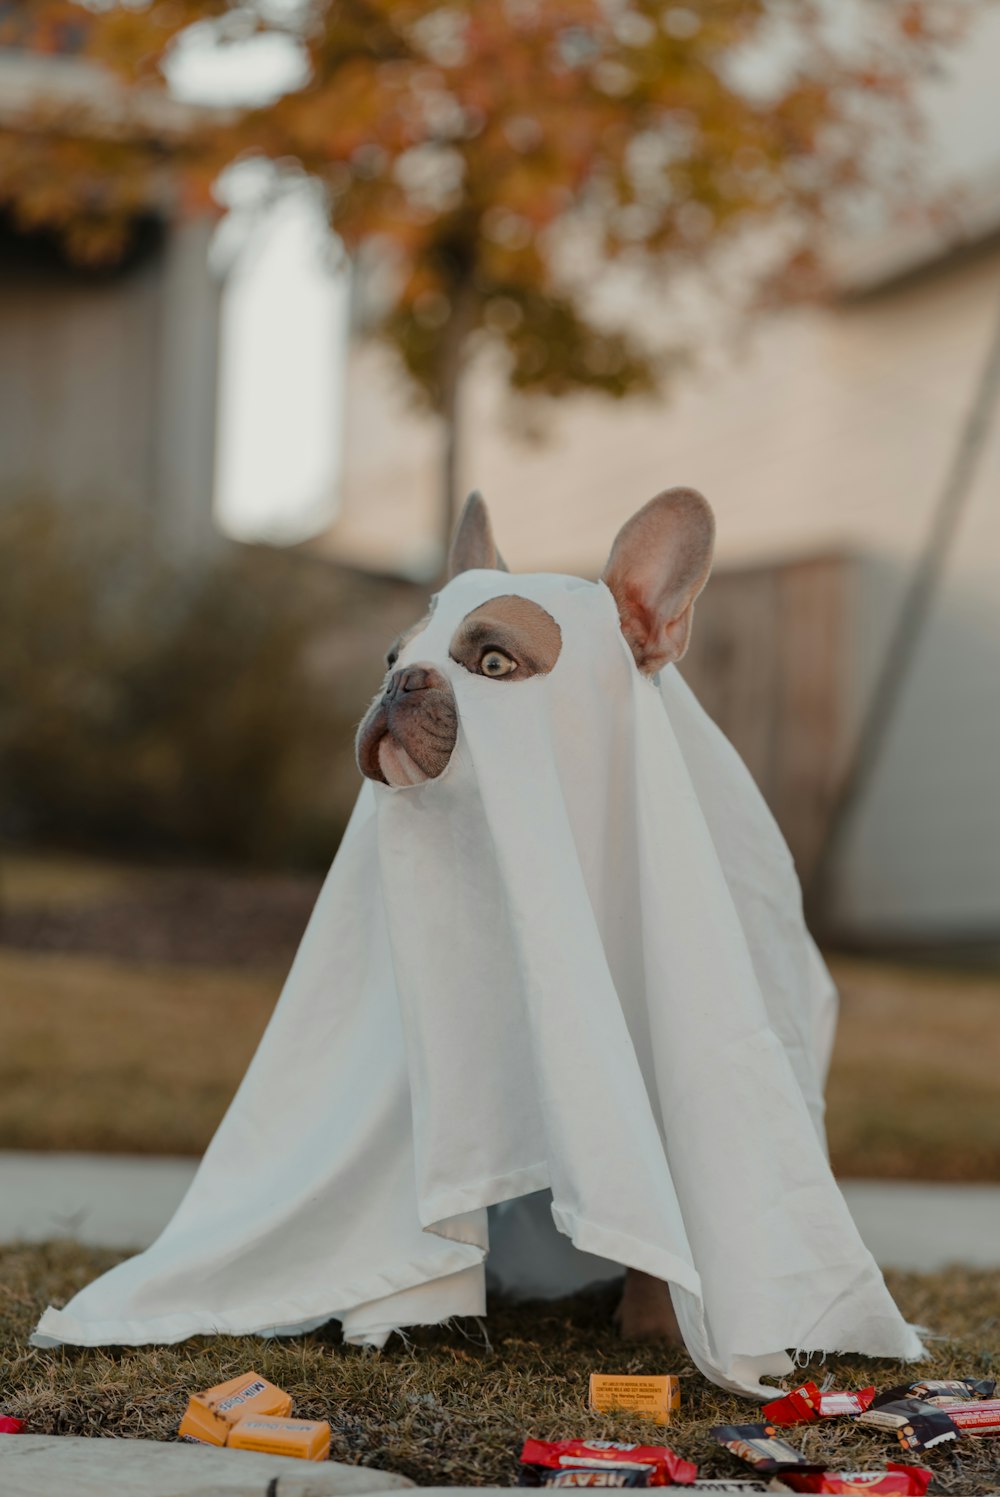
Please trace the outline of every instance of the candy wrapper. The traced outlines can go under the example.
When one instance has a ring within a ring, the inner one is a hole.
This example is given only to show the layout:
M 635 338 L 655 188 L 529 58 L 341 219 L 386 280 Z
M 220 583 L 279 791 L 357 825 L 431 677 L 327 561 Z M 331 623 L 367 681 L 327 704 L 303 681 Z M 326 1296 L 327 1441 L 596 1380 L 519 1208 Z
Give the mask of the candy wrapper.
M 678 1377 L 666 1375 L 635 1375 L 590 1373 L 588 1406 L 594 1411 L 627 1410 L 646 1417 L 659 1424 L 667 1424 L 680 1408 L 680 1385 Z
M 1000 1433 L 1000 1398 L 990 1400 L 941 1402 L 936 1406 L 945 1413 L 963 1435 L 984 1435 Z
M 286 1417 L 292 1412 L 292 1397 L 254 1372 L 250 1372 L 191 1396 L 178 1431 L 180 1438 L 185 1441 L 223 1446 L 227 1444 L 233 1428 L 242 1418 L 259 1415 Z
M 867 1497 L 924 1497 L 933 1474 L 925 1467 L 888 1463 L 885 1471 L 850 1472 L 786 1473 L 782 1478 L 783 1483 L 797 1493 L 843 1494 L 863 1494 Z
M 518 1484 L 523 1487 L 571 1487 L 624 1488 L 647 1487 L 651 1484 L 650 1478 L 656 1474 L 653 1466 L 625 1470 L 612 1467 L 586 1467 L 558 1469 L 532 1465 L 522 1465 Z
M 758 1478 L 704 1478 L 687 1489 L 692 1494 L 705 1491 L 727 1494 L 737 1491 L 741 1493 L 758 1493 L 790 1490 L 776 1480 L 768 1481 Z
M 261 1415 L 252 1415 L 239 1420 L 234 1426 L 227 1443 L 227 1448 L 299 1458 L 317 1462 L 329 1459 L 331 1436 L 329 1422 Z
M 18 1419 L 7 1416 L 0 1416 L 0 1434 L 14 1434 L 23 1433 L 25 1428 L 24 1422 Z
M 926 1403 L 937 1404 L 992 1399 L 997 1383 L 994 1379 L 952 1379 L 948 1380 L 928 1380 L 890 1389 L 878 1394 L 874 1399 L 871 1406 L 876 1408 L 906 1399 L 916 1399 Z
M 784 1440 L 776 1437 L 776 1427 L 769 1424 L 751 1424 L 742 1426 L 726 1425 L 713 1427 L 710 1432 L 713 1438 L 759 1472 L 769 1474 L 782 1474 L 789 1471 L 820 1471 L 822 1467 L 808 1459 Z
M 770 1424 L 785 1425 L 812 1422 L 819 1419 L 860 1414 L 870 1406 L 877 1394 L 874 1385 L 859 1391 L 821 1391 L 815 1383 L 809 1381 L 790 1393 L 763 1406 L 762 1412 Z
M 667 1446 L 649 1446 L 619 1442 L 571 1440 L 552 1442 L 528 1439 L 522 1449 L 520 1460 L 523 1466 L 539 1468 L 539 1472 L 551 1469 L 584 1468 L 615 1469 L 628 1472 L 645 1472 L 648 1486 L 691 1485 L 697 1476 L 697 1467 L 679 1456 Z
M 894 1431 L 904 1449 L 910 1451 L 920 1451 L 930 1449 L 958 1438 L 959 1432 L 951 1414 L 936 1405 L 908 1398 L 869 1409 L 859 1417 L 858 1422 L 868 1426 Z
M 912 1399 L 903 1399 L 869 1409 L 858 1422 L 895 1430 L 904 1449 L 919 1451 L 955 1439 L 961 1435 L 983 1435 L 1000 1434 L 1000 1399 L 946 1398 L 940 1394 L 936 1403 Z

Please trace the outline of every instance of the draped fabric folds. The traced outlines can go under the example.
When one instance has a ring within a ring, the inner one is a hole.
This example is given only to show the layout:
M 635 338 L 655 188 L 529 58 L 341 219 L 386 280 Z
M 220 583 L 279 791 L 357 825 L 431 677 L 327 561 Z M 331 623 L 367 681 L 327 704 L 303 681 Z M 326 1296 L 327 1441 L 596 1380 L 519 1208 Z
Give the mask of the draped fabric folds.
M 498 1277 L 516 1289 L 519 1221 L 528 1280 L 545 1251 L 544 1227 L 569 1239 L 564 1248 L 667 1279 L 687 1346 L 698 1367 L 719 1385 L 757 1397 L 769 1392 L 761 1380 L 791 1371 L 790 1352 L 847 1351 L 909 1359 L 922 1353 L 859 1237 L 825 1159 L 822 1091 L 836 1013 L 833 987 L 803 924 L 799 891 L 788 850 L 746 769 L 671 666 L 654 683 L 636 670 L 607 587 L 566 577 L 470 571 L 450 581 L 402 659 L 433 663 L 453 685 L 461 722 L 456 750 L 439 779 L 400 789 L 366 783 L 261 1046 L 180 1208 L 157 1242 L 42 1317 L 36 1340 L 88 1345 L 173 1342 L 198 1333 L 291 1332 L 339 1317 L 349 1341 L 380 1345 L 394 1328 L 484 1312 L 489 1207 L 506 1202 L 500 1226 L 513 1268 Z M 558 622 L 563 648 L 550 674 L 510 683 L 474 675 L 449 658 L 448 643 L 461 619 L 483 602 L 510 592 L 534 600 Z M 535 1207 L 552 1200 L 541 1227 Z

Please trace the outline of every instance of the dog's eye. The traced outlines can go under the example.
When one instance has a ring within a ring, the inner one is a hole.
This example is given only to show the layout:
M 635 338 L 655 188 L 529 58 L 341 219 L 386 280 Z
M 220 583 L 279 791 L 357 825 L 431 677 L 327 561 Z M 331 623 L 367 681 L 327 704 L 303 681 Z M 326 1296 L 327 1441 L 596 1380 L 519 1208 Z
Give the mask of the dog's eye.
M 517 669 L 517 663 L 510 657 L 498 649 L 490 649 L 481 657 L 479 669 L 482 674 L 492 678 L 500 678 L 508 675 Z
M 385 660 L 387 669 L 392 670 L 398 660 L 400 652 L 399 646 L 397 641 L 386 653 Z

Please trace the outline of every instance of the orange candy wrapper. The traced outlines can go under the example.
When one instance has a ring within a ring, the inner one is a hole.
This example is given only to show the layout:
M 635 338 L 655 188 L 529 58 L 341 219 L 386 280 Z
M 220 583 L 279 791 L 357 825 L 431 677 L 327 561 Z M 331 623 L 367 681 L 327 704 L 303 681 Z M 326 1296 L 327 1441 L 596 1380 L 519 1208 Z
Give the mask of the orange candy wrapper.
M 588 1406 L 594 1411 L 626 1410 L 648 1418 L 658 1424 L 667 1424 L 680 1407 L 680 1387 L 678 1378 L 666 1375 L 647 1375 L 590 1373 Z
M 288 1416 L 292 1408 L 292 1397 L 252 1371 L 191 1396 L 178 1432 L 182 1439 L 221 1446 L 227 1445 L 234 1426 L 248 1415 Z
M 322 1462 L 329 1457 L 331 1438 L 330 1424 L 326 1422 L 291 1418 L 292 1400 L 290 1395 L 252 1371 L 192 1396 L 178 1432 L 182 1440 L 294 1457 Z
M 228 1443 L 229 1448 L 296 1457 L 313 1461 L 325 1461 L 330 1453 L 331 1432 L 329 1422 L 255 1415 L 241 1419 L 232 1431 Z

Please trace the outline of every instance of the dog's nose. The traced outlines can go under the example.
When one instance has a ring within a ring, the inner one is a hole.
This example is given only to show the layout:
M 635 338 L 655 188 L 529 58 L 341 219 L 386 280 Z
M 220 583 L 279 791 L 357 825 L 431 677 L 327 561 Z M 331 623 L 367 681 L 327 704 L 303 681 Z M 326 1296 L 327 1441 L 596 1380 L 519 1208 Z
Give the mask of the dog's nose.
M 386 686 L 385 693 L 386 700 L 390 701 L 402 694 L 426 689 L 431 683 L 431 672 L 423 666 L 414 665 L 401 668 L 394 672 Z

